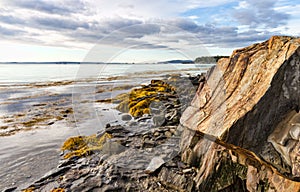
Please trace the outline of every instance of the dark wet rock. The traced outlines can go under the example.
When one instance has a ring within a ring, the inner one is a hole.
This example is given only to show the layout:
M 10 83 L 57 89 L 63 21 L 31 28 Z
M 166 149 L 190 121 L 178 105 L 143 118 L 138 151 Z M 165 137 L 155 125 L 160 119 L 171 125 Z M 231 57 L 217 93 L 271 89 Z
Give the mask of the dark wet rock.
M 58 168 L 65 167 L 70 165 L 74 165 L 76 163 L 76 159 L 79 159 L 77 158 L 76 157 L 74 161 L 74 158 L 69 158 L 67 159 L 61 160 L 58 166 Z
M 3 192 L 12 192 L 16 190 L 18 188 L 16 187 L 9 187 L 11 188 L 7 188 L 3 190 L 1 191 Z
M 131 121 L 127 124 L 130 126 L 134 126 L 138 125 L 138 122 L 134 121 Z
M 159 114 L 154 116 L 153 117 L 152 119 L 155 126 L 162 126 L 165 122 L 165 116 L 163 114 Z
M 106 127 L 105 132 L 111 134 L 118 134 L 125 133 L 123 134 L 130 132 L 123 127 L 124 126 L 119 125 L 117 126 L 112 126 Z
M 102 150 L 87 157 L 75 158 L 68 160 L 63 160 L 58 167 L 68 167 L 63 172 L 58 170 L 48 175 L 41 181 L 35 182 L 32 186 L 41 191 L 51 190 L 49 186 L 53 186 L 63 188 L 72 191 L 97 191 L 110 190 L 125 191 L 130 189 L 132 191 L 174 191 L 173 183 L 169 186 L 168 182 L 161 181 L 158 176 L 162 167 L 175 168 L 179 170 L 177 165 L 180 160 L 178 157 L 173 162 L 173 157 L 178 156 L 178 153 L 172 154 L 177 143 L 177 149 L 179 142 L 179 138 L 166 140 L 164 133 L 176 129 L 176 126 L 167 126 L 165 127 L 158 127 L 139 134 L 124 133 L 124 139 L 120 138 L 113 138 L 104 144 Z M 157 141 L 154 141 L 154 133 L 164 136 Z M 115 131 L 124 131 L 118 126 L 110 128 Z M 169 161 L 164 161 L 165 157 Z M 168 177 L 171 177 L 171 172 Z
M 111 141 L 107 142 L 103 145 L 102 150 L 102 152 L 108 155 L 111 155 L 118 154 L 126 150 L 126 147 L 125 147 L 117 142 L 109 142 Z
M 130 121 L 132 118 L 133 117 L 129 114 L 123 114 L 121 117 L 122 120 L 125 121 Z
M 147 139 L 143 141 L 142 146 L 144 148 L 151 148 L 155 146 L 155 142 L 151 140 Z

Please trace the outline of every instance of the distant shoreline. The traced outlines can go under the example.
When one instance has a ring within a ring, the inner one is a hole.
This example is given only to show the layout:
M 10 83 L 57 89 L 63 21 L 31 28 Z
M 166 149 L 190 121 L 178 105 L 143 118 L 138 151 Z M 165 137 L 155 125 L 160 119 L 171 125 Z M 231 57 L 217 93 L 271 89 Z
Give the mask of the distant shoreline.
M 207 64 L 211 63 L 211 64 L 215 63 L 221 58 L 227 58 L 230 56 L 206 56 L 202 57 L 198 57 L 194 60 L 183 60 L 179 59 L 163 61 L 151 62 L 140 62 L 142 63 L 136 62 L 108 62 L 110 63 L 104 62 L 80 62 L 64 61 L 44 62 L 0 62 L 0 64 L 130 64 L 128 65 L 133 64 Z

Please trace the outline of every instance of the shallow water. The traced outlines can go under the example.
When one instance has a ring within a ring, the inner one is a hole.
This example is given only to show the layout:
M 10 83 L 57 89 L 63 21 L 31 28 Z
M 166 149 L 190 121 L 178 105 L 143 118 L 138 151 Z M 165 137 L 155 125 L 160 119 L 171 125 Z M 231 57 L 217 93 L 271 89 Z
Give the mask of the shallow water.
M 61 64 L 0 64 L 0 85 L 8 85 L 11 83 L 30 83 L 37 82 L 54 81 L 77 80 L 84 78 L 105 78 L 115 76 L 126 76 L 129 74 L 161 71 L 162 74 L 165 71 L 178 71 L 197 70 L 197 74 L 201 70 L 205 71 L 214 64 L 80 64 L 69 64 L 65 65 Z
M 53 66 L 26 65 L 24 74 L 17 70 L 13 74 L 10 70 L 24 67 L 19 65 L 9 66 L 0 65 L 1 69 L 5 68 L 5 72 L 9 72 L 8 74 L 1 76 L 2 70 L 0 72 L 0 134 L 12 131 L 9 135 L 0 137 L 0 189 L 17 186 L 19 190 L 25 187 L 42 176 L 47 172 L 56 167 L 61 153 L 59 149 L 66 138 L 77 135 L 88 135 L 96 133 L 104 129 L 106 123 L 122 123 L 119 111 L 113 110 L 114 104 L 97 103 L 96 100 L 101 99 L 112 98 L 121 93 L 128 92 L 130 88 L 125 86 L 132 85 L 137 86 L 144 83 L 149 83 L 152 78 L 161 78 L 162 75 L 170 73 L 170 66 L 167 71 L 165 63 L 159 72 L 155 72 L 156 67 L 149 71 L 149 67 L 142 69 L 131 69 L 131 67 L 118 65 L 108 66 L 109 70 L 115 70 L 115 73 L 111 72 L 107 76 L 111 77 L 116 75 L 121 78 L 117 78 L 105 79 L 102 75 L 100 78 L 84 80 L 79 78 L 74 81 L 75 69 L 79 69 L 79 65 L 63 65 L 57 69 Z M 183 66 L 174 67 L 174 73 L 201 73 L 208 68 L 193 69 L 185 64 L 185 69 L 177 69 Z M 34 68 L 33 71 L 44 70 L 49 71 L 36 76 L 25 71 Z M 29 126 L 25 123 L 33 119 L 41 120 L 41 122 L 35 122 Z M 63 68 L 70 71 L 64 74 L 54 74 Z M 50 80 L 52 81 L 59 80 L 60 82 L 54 84 L 46 83 Z M 39 81 L 43 82 L 44 86 L 36 86 Z M 125 75 L 124 71 L 125 67 L 127 71 L 131 75 Z M 67 113 L 66 110 L 73 109 L 73 113 Z M 125 88 L 117 89 L 113 89 L 120 86 Z

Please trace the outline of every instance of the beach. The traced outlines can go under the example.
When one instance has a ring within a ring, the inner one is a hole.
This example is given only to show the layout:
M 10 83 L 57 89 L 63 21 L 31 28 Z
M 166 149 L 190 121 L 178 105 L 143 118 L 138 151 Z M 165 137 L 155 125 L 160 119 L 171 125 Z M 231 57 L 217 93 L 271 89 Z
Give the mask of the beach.
M 0 90 L 1 94 L 0 107 L 1 114 L 0 121 L 0 133 L 1 137 L 0 144 L 0 152 L 1 170 L 0 177 L 1 181 L 0 188 L 3 189 L 16 186 L 20 189 L 25 188 L 29 184 L 41 177 L 47 172 L 57 167 L 61 152 L 60 148 L 65 140 L 72 136 L 94 134 L 103 130 L 107 124 L 114 125 L 121 125 L 124 123 L 121 112 L 115 109 L 116 104 L 104 102 L 102 100 L 113 98 L 120 94 L 129 92 L 134 87 L 138 87 L 149 82 L 154 79 L 161 79 L 166 77 L 166 75 L 179 74 L 186 76 L 190 74 L 199 74 L 206 71 L 210 65 L 197 66 L 192 64 L 184 64 L 172 65 L 162 64 L 159 66 L 151 65 L 132 65 L 120 64 L 91 67 L 78 65 L 48 66 L 39 66 L 36 64 L 24 66 L 22 71 L 15 71 L 14 75 L 4 74 L 1 77 Z M 0 65 L 8 71 L 14 71 L 8 69 L 15 67 L 17 70 L 18 65 Z M 91 69 L 92 73 L 86 74 L 85 71 Z M 31 71 L 26 74 L 26 70 Z

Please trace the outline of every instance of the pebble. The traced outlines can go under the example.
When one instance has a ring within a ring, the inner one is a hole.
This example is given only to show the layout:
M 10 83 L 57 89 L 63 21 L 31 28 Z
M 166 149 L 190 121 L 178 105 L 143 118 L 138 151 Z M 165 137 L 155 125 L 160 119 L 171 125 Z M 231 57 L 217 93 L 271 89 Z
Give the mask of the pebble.
M 156 137 L 160 136 L 160 134 L 157 130 L 156 132 L 154 132 L 153 136 Z
M 156 157 L 152 158 L 151 162 L 150 163 L 146 169 L 145 172 L 149 174 L 150 173 L 152 173 L 162 166 L 165 162 L 159 155 L 158 157 Z
M 123 114 L 121 118 L 123 121 L 129 121 L 133 118 L 132 117 L 131 115 L 126 113 L 127 114 Z
M 169 138 L 170 136 L 171 138 L 172 134 L 170 131 L 166 131 L 165 134 L 165 136 Z
M 107 142 L 103 145 L 102 150 L 102 152 L 106 154 L 111 155 L 118 154 L 126 150 L 126 147 L 125 147 L 117 142 Z

